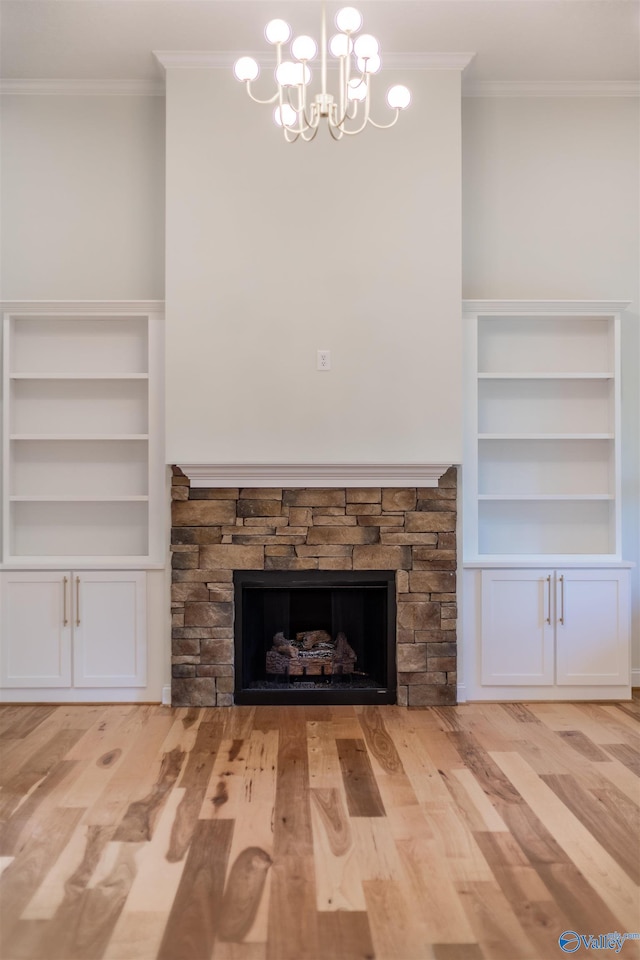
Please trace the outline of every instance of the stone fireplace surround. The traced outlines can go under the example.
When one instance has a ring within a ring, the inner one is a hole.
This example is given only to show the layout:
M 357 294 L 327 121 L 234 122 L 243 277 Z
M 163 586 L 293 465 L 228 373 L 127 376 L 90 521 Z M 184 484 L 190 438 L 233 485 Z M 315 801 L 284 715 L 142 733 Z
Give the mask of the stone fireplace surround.
M 412 706 L 456 703 L 456 467 L 449 468 L 434 487 L 244 487 L 194 487 L 179 467 L 172 468 L 172 702 L 174 706 L 232 706 L 234 685 L 234 570 L 396 570 L 398 704 Z

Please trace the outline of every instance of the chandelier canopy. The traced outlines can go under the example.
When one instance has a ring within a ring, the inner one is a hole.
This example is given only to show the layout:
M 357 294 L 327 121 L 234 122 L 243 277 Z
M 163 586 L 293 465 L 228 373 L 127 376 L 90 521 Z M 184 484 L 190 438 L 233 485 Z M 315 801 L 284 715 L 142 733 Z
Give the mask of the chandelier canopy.
M 322 8 L 320 50 L 321 91 L 312 98 L 309 89 L 312 79 L 311 63 L 318 55 L 318 44 L 311 36 L 301 35 L 295 37 L 290 44 L 291 59 L 283 59 L 283 47 L 291 39 L 292 31 L 288 23 L 280 19 L 271 20 L 265 27 L 266 40 L 276 48 L 276 92 L 266 100 L 255 97 L 250 84 L 259 76 L 260 68 L 256 60 L 247 56 L 239 58 L 234 65 L 235 78 L 246 84 L 247 93 L 256 103 L 275 104 L 274 121 L 282 129 L 287 142 L 314 140 L 323 119 L 335 140 L 362 132 L 368 124 L 380 128 L 391 127 L 397 122 L 400 112 L 410 104 L 411 95 L 406 85 L 394 85 L 387 91 L 387 104 L 395 112 L 389 123 L 377 123 L 370 116 L 371 78 L 382 69 L 379 44 L 373 35 L 361 33 L 362 15 L 354 7 L 345 7 L 338 11 L 335 20 L 338 31 L 327 43 L 326 13 L 324 2 Z M 327 91 L 327 55 L 338 61 L 339 75 L 337 97 Z

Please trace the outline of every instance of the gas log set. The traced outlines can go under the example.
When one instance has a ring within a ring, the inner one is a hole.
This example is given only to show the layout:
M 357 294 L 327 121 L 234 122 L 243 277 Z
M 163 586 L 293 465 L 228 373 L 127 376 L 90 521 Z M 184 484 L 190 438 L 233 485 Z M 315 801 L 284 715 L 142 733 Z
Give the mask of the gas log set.
M 266 675 L 288 678 L 293 677 L 326 677 L 354 675 L 357 656 L 343 632 L 338 632 L 334 641 L 326 630 L 314 630 L 296 633 L 295 639 L 287 640 L 282 631 L 275 634 L 272 647 L 266 654 Z

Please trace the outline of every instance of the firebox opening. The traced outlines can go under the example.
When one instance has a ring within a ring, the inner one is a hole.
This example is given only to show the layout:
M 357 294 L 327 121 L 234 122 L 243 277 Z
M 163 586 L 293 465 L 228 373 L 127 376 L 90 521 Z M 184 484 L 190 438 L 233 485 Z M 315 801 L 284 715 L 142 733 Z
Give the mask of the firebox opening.
M 395 635 L 395 571 L 334 572 L 306 571 L 298 573 L 275 571 L 236 571 L 234 575 L 235 595 L 235 702 L 241 704 L 396 703 Z

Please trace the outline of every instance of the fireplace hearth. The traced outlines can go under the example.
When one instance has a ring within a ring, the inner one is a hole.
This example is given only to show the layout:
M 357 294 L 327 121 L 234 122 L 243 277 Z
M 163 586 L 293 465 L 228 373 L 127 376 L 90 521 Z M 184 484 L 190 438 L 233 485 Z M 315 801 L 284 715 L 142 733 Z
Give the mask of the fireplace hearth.
M 236 571 L 234 575 L 235 603 L 235 702 L 239 704 L 396 703 L 395 630 L 396 618 L 395 571 L 325 572 Z

